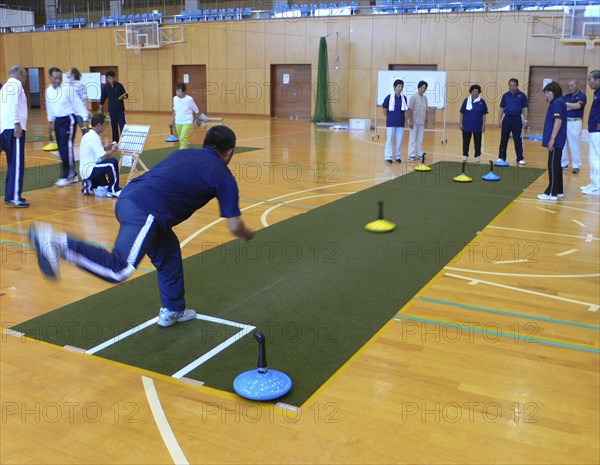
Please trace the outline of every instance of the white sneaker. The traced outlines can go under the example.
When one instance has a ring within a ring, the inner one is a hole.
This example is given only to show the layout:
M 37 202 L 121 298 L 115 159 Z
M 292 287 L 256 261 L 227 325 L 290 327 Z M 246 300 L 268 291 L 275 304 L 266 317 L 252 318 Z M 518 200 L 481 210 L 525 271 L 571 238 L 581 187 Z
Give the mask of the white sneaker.
M 94 195 L 98 197 L 106 197 L 108 193 L 108 187 L 104 186 L 99 186 L 94 189 Z
M 112 191 L 108 191 L 107 193 L 107 197 L 115 198 L 119 197 L 122 191 L 120 190 L 114 192 Z
M 63 187 L 67 186 L 71 184 L 71 182 L 69 179 L 65 178 L 61 178 L 56 181 L 54 185 L 57 187 Z
M 468 156 L 463 156 L 462 159 L 463 163 L 464 162 L 468 161 Z
M 30 226 L 29 233 L 30 242 L 36 250 L 38 261 L 38 265 L 43 274 L 49 278 L 57 278 L 59 271 L 59 260 L 60 256 L 59 245 L 53 230 L 49 224 L 43 223 L 35 223 Z
M 180 312 L 172 311 L 164 307 L 160 309 L 157 324 L 162 327 L 168 327 L 173 325 L 178 322 L 183 322 L 191 320 L 196 318 L 196 310 L 186 309 Z
M 580 187 L 580 188 L 582 191 L 590 189 L 594 187 L 594 185 L 590 183 L 590 184 L 583 186 Z
M 541 194 L 537 195 L 537 198 L 541 200 L 550 200 L 554 201 L 558 200 L 558 197 L 549 195 L 542 193 L 544 194 Z
M 564 198 L 564 194 L 557 194 L 557 198 L 560 199 Z
M 527 162 L 523 159 L 522 159 L 518 161 L 518 164 L 521 165 L 525 165 L 526 163 Z
M 597 196 L 595 195 L 600 195 L 600 189 L 599 189 L 595 187 L 592 187 L 582 190 L 582 193 L 585 195 L 592 195 Z
M 475 163 L 480 163 L 480 157 L 475 157 L 474 159 Z
M 77 176 L 79 175 L 76 175 L 72 177 L 67 180 L 71 183 L 79 183 L 80 181 L 79 177 Z

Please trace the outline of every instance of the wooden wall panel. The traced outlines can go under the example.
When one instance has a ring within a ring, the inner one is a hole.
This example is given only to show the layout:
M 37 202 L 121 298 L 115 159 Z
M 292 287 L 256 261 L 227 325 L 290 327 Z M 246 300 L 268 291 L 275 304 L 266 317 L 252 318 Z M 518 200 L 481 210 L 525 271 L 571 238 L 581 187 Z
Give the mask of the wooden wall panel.
M 205 27 L 201 28 L 196 27 L 187 29 L 188 36 L 185 40 L 190 42 L 190 51 L 186 63 L 199 64 L 207 64 L 209 59 L 209 50 L 207 46 L 209 39 L 209 35 L 208 28 Z M 178 48 L 181 44 L 170 46 L 167 48 Z
M 443 70 L 445 65 L 445 50 L 443 45 L 446 40 L 446 22 L 436 22 L 433 17 L 429 19 L 429 15 L 420 15 L 425 19 L 422 23 L 421 27 L 420 42 L 420 64 L 438 64 L 438 70 Z
M 444 66 L 438 69 L 445 69 L 449 71 L 454 70 L 469 70 L 471 67 L 471 45 L 476 39 L 473 35 L 473 25 L 468 16 L 461 16 L 459 21 L 451 25 L 447 25 L 446 32 Z
M 246 113 L 246 101 L 244 93 L 246 86 L 246 70 L 241 68 L 233 69 L 229 68 L 227 72 L 227 79 L 224 86 L 223 98 L 226 100 L 226 113 Z
M 33 62 L 33 56 L 32 43 L 29 37 L 25 36 L 19 36 L 19 55 L 20 64 L 25 67 L 30 67 Z
M 171 69 L 163 68 L 157 70 L 158 84 L 157 94 L 158 104 L 158 110 L 161 111 L 171 112 L 172 110 L 174 83 L 172 83 L 172 74 Z M 205 109 L 199 108 L 201 111 L 205 112 Z
M 527 38 L 527 29 L 525 24 L 512 21 L 512 14 L 507 21 L 501 21 L 498 39 L 499 46 L 498 57 L 498 67 L 505 71 L 521 71 L 525 69 L 525 56 L 526 48 L 528 43 Z
M 379 19 L 376 22 L 376 27 L 373 28 L 373 38 L 371 42 L 373 47 L 372 56 L 373 54 L 371 65 L 374 69 L 383 70 L 388 69 L 388 65 L 393 62 L 396 55 L 396 50 L 397 44 L 393 39 L 396 35 L 397 20 L 395 16 L 390 16 L 392 17 Z
M 241 45 L 246 44 L 246 35 L 245 31 L 228 29 L 226 32 L 226 49 L 227 69 L 245 69 L 246 61 L 245 55 L 246 51 L 246 47 Z
M 419 15 L 402 15 L 398 17 L 398 23 L 396 33 L 396 55 L 393 63 L 420 63 L 420 48 L 416 43 L 416 38 L 420 38 L 421 32 L 421 23 Z
M 247 31 L 245 34 L 245 41 L 244 45 L 245 49 L 245 66 L 247 69 L 258 68 L 264 68 L 265 64 L 265 34 L 262 32 Z
M 387 69 L 388 63 L 437 64 L 439 70 L 447 70 L 464 90 L 471 82 L 480 82 L 495 122 L 499 95 L 506 90 L 508 78 L 515 76 L 520 80 L 522 90 L 528 81 L 529 66 L 587 66 L 590 70 L 598 67 L 600 50 L 587 51 L 583 45 L 564 44 L 552 39 L 530 37 L 530 13 L 488 13 L 372 16 L 358 15 L 348 17 L 275 20 L 254 20 L 231 23 L 196 23 L 183 25 L 185 41 L 139 55 L 115 45 L 114 28 L 105 28 L 0 35 L 0 69 L 4 81 L 10 66 L 17 63 L 45 68 L 78 66 L 83 72 L 96 65 L 120 65 L 120 79 L 134 96 L 127 104 L 127 110 L 171 111 L 171 65 L 176 64 L 206 64 L 209 81 L 209 112 L 226 113 L 232 105 L 238 111 L 242 105 L 231 104 L 222 94 L 243 74 L 246 81 L 238 84 L 253 94 L 243 105 L 248 113 L 270 114 L 269 80 L 271 64 L 292 63 L 309 63 L 316 83 L 319 37 L 328 35 L 330 81 L 336 89 L 333 105 L 336 117 L 374 117 L 374 84 L 378 69 Z M 336 30 L 340 30 L 338 49 L 341 68 L 334 70 Z M 455 102 L 449 102 L 448 123 L 458 122 Z M 149 70 L 153 86 L 144 86 Z M 161 88 L 157 94 L 155 87 L 157 79 Z M 149 99 L 144 95 L 154 89 Z
M 208 111 L 213 114 L 221 114 L 227 112 L 227 103 L 224 94 L 224 87 L 227 80 L 227 70 L 223 68 L 221 69 L 214 69 L 207 65 L 207 97 L 208 101 L 207 106 Z
M 209 54 L 208 67 L 218 69 L 227 69 L 227 33 L 223 25 L 218 25 L 214 26 L 209 26 L 209 38 L 208 42 L 209 46 Z
M 490 21 L 487 17 L 479 16 L 474 19 L 473 25 L 472 42 L 462 44 L 465 51 L 469 47 L 471 56 L 470 65 L 470 70 L 496 70 L 498 62 L 498 51 L 499 47 L 498 40 L 500 28 L 500 21 Z
M 371 69 L 373 46 L 372 47 L 373 25 L 373 19 L 369 17 L 364 18 L 350 19 L 349 50 L 349 54 L 348 65 L 349 69 L 356 69 L 369 70 Z
M 265 84 L 264 73 L 264 68 L 258 69 L 246 69 L 246 81 L 243 90 L 243 96 L 245 99 L 246 112 L 249 114 L 262 114 L 266 113 L 265 106 L 266 99 L 265 96 L 268 88 Z

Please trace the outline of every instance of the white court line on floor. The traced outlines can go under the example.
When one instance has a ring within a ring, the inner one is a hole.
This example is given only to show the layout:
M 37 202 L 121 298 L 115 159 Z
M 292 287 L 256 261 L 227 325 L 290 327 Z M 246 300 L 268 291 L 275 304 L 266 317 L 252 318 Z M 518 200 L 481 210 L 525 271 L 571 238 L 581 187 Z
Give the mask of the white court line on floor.
M 167 419 L 163 409 L 155 387 L 154 382 L 151 378 L 142 375 L 142 380 L 145 392 L 150 408 L 162 438 L 174 463 L 178 465 L 190 465 L 174 434 Z
M 521 277 L 536 278 L 555 278 L 568 279 L 591 278 L 595 278 L 600 277 L 600 273 L 578 274 L 561 275 L 557 274 L 535 274 L 517 273 L 499 272 L 479 270 L 474 270 L 455 267 L 446 267 L 443 269 L 455 271 L 466 272 L 477 274 L 483 274 L 499 276 Z
M 469 281 L 469 285 L 475 285 L 480 283 L 524 293 L 535 295 L 561 301 L 587 306 L 589 311 L 597 312 L 600 307 L 600 305 L 588 302 L 581 301 L 539 292 L 506 285 L 489 281 L 482 280 L 465 276 L 462 276 L 451 273 L 445 273 L 445 276 L 456 278 Z M 464 271 L 471 272 L 470 270 L 462 270 Z
M 182 377 L 219 353 L 255 329 L 255 327 L 253 326 L 217 319 L 221 323 L 243 328 L 242 330 L 231 337 L 200 357 L 172 375 L 172 377 L 178 379 Z M 205 319 L 204 316 L 198 315 L 197 316 L 198 319 Z
M 258 202 L 241 209 L 242 212 L 259 206 L 263 204 L 275 201 L 284 198 L 296 195 L 323 189 L 329 189 L 333 187 L 343 186 L 353 184 L 389 180 L 394 178 L 388 177 L 382 177 L 378 178 L 373 178 L 334 184 L 330 184 L 318 187 L 303 190 L 274 197 L 273 198 Z M 224 218 L 220 218 L 206 225 L 181 242 L 180 248 L 182 248 L 188 243 L 203 232 L 220 222 L 224 220 Z
M 556 212 L 552 210 L 547 209 L 540 207 L 536 207 L 536 209 L 546 212 L 553 213 L 551 214 L 556 214 Z
M 548 235 L 564 237 L 568 237 L 587 240 L 585 242 L 590 242 L 593 240 L 600 240 L 600 238 L 593 237 L 593 235 L 589 234 L 585 236 L 564 234 L 560 233 L 553 233 L 544 231 L 513 228 L 496 226 L 487 226 L 487 228 L 504 230 L 518 232 L 523 232 L 544 235 Z
M 580 211 L 593 214 L 600 215 L 600 211 L 591 210 L 570 206 L 565 204 L 565 202 L 569 202 L 570 204 L 579 203 L 585 205 L 589 205 L 589 202 L 579 201 L 578 202 L 571 200 L 564 200 L 564 199 L 554 205 L 561 209 L 567 209 L 571 210 Z M 539 204 L 539 200 L 536 198 L 521 198 L 514 201 L 515 202 Z
M 506 264 L 523 263 L 527 263 L 530 261 L 527 259 L 515 259 L 517 260 L 513 260 L 499 261 L 493 262 L 491 263 L 495 265 L 502 264 Z
M 575 219 L 572 219 L 570 220 L 582 227 L 586 227 L 587 226 L 583 223 Z
M 283 205 L 290 203 L 308 199 L 313 198 L 329 196 L 344 195 L 351 195 L 357 192 L 337 192 L 339 193 L 334 193 L 320 194 L 308 196 L 287 201 L 279 203 L 271 207 L 264 212 L 261 216 L 261 222 L 263 226 L 268 227 L 269 225 L 267 221 L 267 216 L 275 209 Z
M 562 252 L 556 254 L 556 256 L 565 256 L 574 253 L 578 251 L 578 249 L 572 249 Z
M 140 331 L 153 324 L 158 320 L 158 317 L 154 317 L 153 319 L 149 320 L 142 324 L 120 334 L 94 347 L 90 349 L 85 352 L 87 354 L 93 354 L 108 347 L 113 344 Z

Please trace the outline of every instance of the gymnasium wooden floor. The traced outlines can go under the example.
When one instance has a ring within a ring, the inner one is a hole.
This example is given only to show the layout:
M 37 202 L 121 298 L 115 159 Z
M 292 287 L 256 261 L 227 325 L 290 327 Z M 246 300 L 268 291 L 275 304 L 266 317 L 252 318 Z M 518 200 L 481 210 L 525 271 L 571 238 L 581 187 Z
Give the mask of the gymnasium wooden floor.
M 0 463 L 9 464 L 325 463 L 599 464 L 599 304 L 599 198 L 580 195 L 579 186 L 589 183 L 587 149 L 583 147 L 584 168 L 580 174 L 565 173 L 565 200 L 553 203 L 536 200 L 547 181 L 546 174 L 519 197 L 444 268 L 410 303 L 298 410 L 248 403 L 230 394 L 180 383 L 162 376 L 6 333 L 8 327 L 104 290 L 110 285 L 64 264 L 58 284 L 43 280 L 25 234 L 31 222 L 43 220 L 102 244 L 112 244 L 117 230 L 113 199 L 82 196 L 78 185 L 27 192 L 30 209 L 1 208 L 2 250 L 0 297 L 2 328 L 1 360 L 2 432 Z M 411 171 L 413 164 L 386 166 L 383 161 L 384 131 L 379 140 L 371 140 L 371 133 L 331 131 L 301 120 L 226 117 L 224 122 L 236 131 L 239 145 L 262 148 L 235 157 L 230 167 L 239 181 L 244 219 L 256 230 L 336 199 L 344 192 L 355 192 Z M 186 257 L 231 238 L 222 222 L 197 233 L 219 216 L 213 202 L 176 229 Z M 426 133 L 425 146 L 430 161 L 461 161 L 461 138 L 457 128 L 448 128 L 448 144 L 441 144 L 441 133 Z M 164 147 L 170 115 L 128 113 L 128 122 L 153 125 L 146 149 Z M 27 143 L 27 167 L 37 166 L 40 177 L 49 175 L 45 166 L 58 158 L 41 150 L 44 143 Z M 413 244 L 424 260 L 442 260 L 455 255 L 445 244 Z M 539 142 L 526 141 L 525 154 L 530 166 L 545 167 L 546 153 Z M 484 162 L 496 158 L 499 135 L 497 127 L 485 133 Z M 44 134 L 44 116 L 34 110 L 27 133 Z M 403 285 L 382 269 L 382 287 Z M 191 142 L 200 144 L 206 129 L 194 129 Z M 292 201 L 263 216 L 268 208 L 285 201 Z M 514 164 L 514 150 L 509 146 L 509 161 Z M 440 227 L 452 219 L 440 217 Z

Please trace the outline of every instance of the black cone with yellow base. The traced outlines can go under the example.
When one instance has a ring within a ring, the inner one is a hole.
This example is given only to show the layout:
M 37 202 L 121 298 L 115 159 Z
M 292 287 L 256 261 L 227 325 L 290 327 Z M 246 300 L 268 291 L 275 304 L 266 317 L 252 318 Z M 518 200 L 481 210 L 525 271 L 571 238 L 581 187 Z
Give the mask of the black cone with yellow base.
M 431 167 L 425 164 L 425 159 L 426 153 L 423 153 L 421 159 L 421 163 L 418 165 L 414 167 L 415 171 L 426 172 L 427 172 L 431 171 Z
M 383 216 L 383 201 L 378 201 L 379 209 L 379 217 L 378 219 L 367 224 L 365 228 L 368 232 L 383 233 L 390 232 L 394 230 L 396 225 L 392 222 L 384 219 Z
M 461 182 L 465 183 L 468 182 L 472 182 L 472 178 L 466 175 L 465 174 L 465 170 L 466 162 L 462 162 L 462 170 L 460 175 L 454 177 L 453 180 L 457 182 Z

